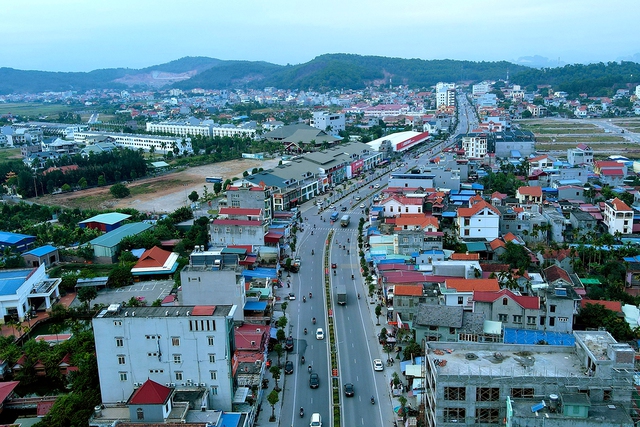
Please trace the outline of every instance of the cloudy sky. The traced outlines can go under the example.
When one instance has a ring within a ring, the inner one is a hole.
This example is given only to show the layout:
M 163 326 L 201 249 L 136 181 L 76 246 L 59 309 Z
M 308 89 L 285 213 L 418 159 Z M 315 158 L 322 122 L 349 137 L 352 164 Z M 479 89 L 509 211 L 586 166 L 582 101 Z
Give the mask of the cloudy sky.
M 640 53 L 640 34 L 638 20 L 639 0 L 541 0 L 529 1 L 497 0 L 326 0 L 320 1 L 278 0 L 22 0 L 3 7 L 0 29 L 0 67 L 54 71 L 80 71 L 116 67 L 141 68 L 166 62 L 186 56 L 205 56 L 230 60 L 260 60 L 280 64 L 304 63 L 323 53 L 348 53 L 422 59 L 505 60 L 515 61 L 522 57 L 538 55 L 548 58 L 551 64 L 580 62 L 613 61 Z

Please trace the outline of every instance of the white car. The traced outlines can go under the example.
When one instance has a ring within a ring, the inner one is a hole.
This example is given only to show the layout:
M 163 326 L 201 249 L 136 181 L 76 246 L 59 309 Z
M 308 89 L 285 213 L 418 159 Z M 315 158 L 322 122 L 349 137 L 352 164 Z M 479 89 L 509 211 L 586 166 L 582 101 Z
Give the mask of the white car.
M 322 328 L 317 328 L 316 333 L 316 339 L 319 340 L 323 340 L 324 338 L 324 333 Z
M 374 371 L 382 371 L 384 370 L 384 366 L 381 360 L 382 359 L 374 359 L 373 361 L 373 365 Z
M 360 207 L 362 209 L 366 208 L 365 207 L 365 205 L 364 204 L 360 204 L 359 208 Z
M 380 184 L 375 184 L 374 187 L 376 189 L 380 188 Z

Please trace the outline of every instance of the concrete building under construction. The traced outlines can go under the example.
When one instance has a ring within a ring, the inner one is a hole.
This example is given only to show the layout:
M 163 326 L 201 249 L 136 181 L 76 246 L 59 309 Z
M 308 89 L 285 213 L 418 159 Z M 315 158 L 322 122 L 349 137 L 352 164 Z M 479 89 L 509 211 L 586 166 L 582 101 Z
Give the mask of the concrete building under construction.
M 426 426 L 459 425 L 505 425 L 510 427 L 537 426 L 633 426 L 632 395 L 635 351 L 627 344 L 618 343 L 607 331 L 574 331 L 575 346 L 522 345 L 518 344 L 426 342 L 424 373 L 423 418 Z

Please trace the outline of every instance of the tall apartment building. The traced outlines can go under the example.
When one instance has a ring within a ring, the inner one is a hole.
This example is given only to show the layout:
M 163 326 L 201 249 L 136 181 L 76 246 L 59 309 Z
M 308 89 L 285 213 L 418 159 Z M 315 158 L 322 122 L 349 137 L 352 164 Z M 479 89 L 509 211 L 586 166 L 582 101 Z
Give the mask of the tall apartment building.
M 629 415 L 632 395 L 635 351 L 627 344 L 618 343 L 607 331 L 574 331 L 575 346 L 554 346 L 522 344 L 427 342 L 425 351 L 424 376 L 424 420 L 426 426 L 447 425 L 566 426 L 634 426 Z
M 483 82 L 476 84 L 472 86 L 472 94 L 474 98 L 486 94 L 490 91 L 491 87 L 490 83 L 483 81 Z
M 235 350 L 233 319 L 236 309 L 236 305 L 201 305 L 162 307 L 122 307 L 118 304 L 113 304 L 99 312 L 91 321 L 96 339 L 96 348 L 102 403 L 109 404 L 127 401 L 135 389 L 149 379 L 169 387 L 187 390 L 195 388 L 206 391 L 208 408 L 228 411 L 232 409 L 232 401 L 236 387 L 233 382 L 232 357 Z
M 463 136 L 461 142 L 462 148 L 465 152 L 465 155 L 469 158 L 483 158 L 487 155 L 488 151 L 488 139 L 487 134 L 481 133 L 483 134 L 478 134 Z
M 455 106 L 455 83 L 447 83 L 439 82 L 436 86 L 436 104 L 437 108 L 443 107 Z
M 326 131 L 333 135 L 337 135 L 341 131 L 345 130 L 345 113 L 332 113 L 323 111 L 321 112 L 314 112 L 311 120 L 310 125 L 316 128 L 321 130 Z

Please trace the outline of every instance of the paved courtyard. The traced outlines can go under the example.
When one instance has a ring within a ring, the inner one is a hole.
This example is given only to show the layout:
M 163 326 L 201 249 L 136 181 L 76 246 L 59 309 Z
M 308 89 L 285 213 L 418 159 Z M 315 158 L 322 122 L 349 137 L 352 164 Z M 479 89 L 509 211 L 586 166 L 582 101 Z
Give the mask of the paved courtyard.
M 147 305 L 151 305 L 156 299 L 162 299 L 169 294 L 174 284 L 174 280 L 155 280 L 151 281 L 134 283 L 133 285 L 115 289 L 103 289 L 98 292 L 97 298 L 91 301 L 91 304 L 102 304 L 106 305 L 125 302 L 129 301 L 132 297 L 139 298 L 143 298 Z M 78 306 L 82 303 L 76 298 L 71 306 Z

